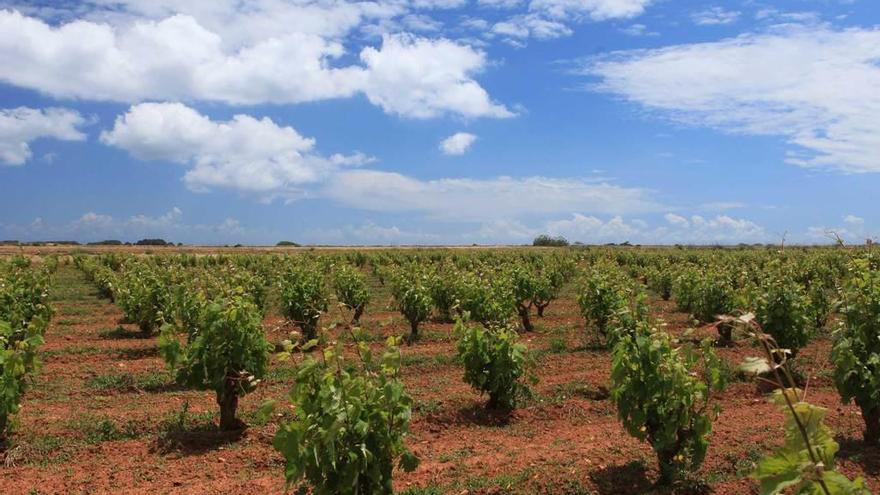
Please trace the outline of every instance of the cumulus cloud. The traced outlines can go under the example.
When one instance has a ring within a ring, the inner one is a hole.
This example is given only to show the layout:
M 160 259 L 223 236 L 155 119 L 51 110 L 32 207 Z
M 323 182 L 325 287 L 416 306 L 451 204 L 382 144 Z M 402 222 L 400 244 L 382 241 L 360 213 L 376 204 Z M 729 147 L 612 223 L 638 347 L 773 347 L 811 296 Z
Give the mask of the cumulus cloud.
M 438 10 L 460 9 L 471 4 L 466 0 L 281 1 L 275 0 L 214 0 L 207 2 L 164 0 L 96 0 L 37 5 L 23 0 L 3 2 L 17 10 L 0 10 L 0 81 L 60 97 L 135 103 L 154 100 L 207 101 L 246 105 L 268 103 L 289 104 L 363 95 L 390 113 L 416 117 L 463 112 L 466 117 L 508 117 L 512 112 L 490 98 L 472 76 L 489 66 L 483 53 L 474 48 L 486 42 L 474 38 L 468 46 L 444 38 L 444 24 L 435 17 Z M 576 23 L 632 18 L 643 13 L 652 0 L 478 0 L 481 7 L 511 10 L 508 18 L 480 28 L 482 36 L 522 45 L 526 38 L 548 39 L 571 35 Z M 397 70 L 391 63 L 373 67 L 370 62 L 404 55 L 409 60 Z M 405 32 L 429 33 L 437 37 L 414 43 Z M 402 109 L 412 110 L 413 102 L 443 107 L 404 113 Z
M 476 135 L 464 132 L 458 132 L 443 140 L 438 147 L 445 155 L 462 155 L 478 140 Z
M 354 168 L 372 162 L 370 158 L 362 154 L 324 156 L 315 151 L 315 140 L 303 136 L 292 127 L 279 125 L 268 118 L 259 119 L 248 115 L 236 115 L 227 121 L 214 120 L 181 103 L 144 103 L 133 106 L 117 118 L 112 128 L 101 133 L 101 142 L 125 150 L 138 159 L 177 163 L 185 167 L 184 182 L 196 192 L 219 188 L 230 189 L 268 201 L 277 198 L 293 200 L 309 197 L 331 199 L 343 205 L 365 210 L 395 212 L 413 211 L 436 217 L 495 220 L 547 213 L 582 211 L 617 214 L 658 210 L 665 208 L 653 200 L 649 191 L 589 179 L 529 177 L 522 178 L 498 177 L 481 179 L 457 178 L 422 180 L 394 172 Z M 464 142 L 452 142 L 450 150 L 465 146 Z
M 750 220 L 721 215 L 710 218 L 705 218 L 699 215 L 693 215 L 688 218 L 680 215 L 669 213 L 664 215 L 665 225 L 651 226 L 646 222 L 637 219 L 627 220 L 620 216 L 615 216 L 607 220 L 591 215 L 576 214 L 572 218 L 548 222 L 544 230 L 553 235 L 561 235 L 572 241 L 579 241 L 587 243 L 622 242 L 626 241 L 644 244 L 664 244 L 683 243 L 692 244 L 762 242 L 767 240 L 768 236 L 764 228 Z
M 432 217 L 476 221 L 490 221 L 519 218 L 523 216 L 578 211 L 617 214 L 660 210 L 664 208 L 653 200 L 646 190 L 581 179 L 566 179 L 539 177 L 514 178 L 502 177 L 485 179 L 455 178 L 420 180 L 397 173 L 371 170 L 348 170 L 339 172 L 325 185 L 320 194 L 348 206 L 366 210 L 392 212 L 403 211 L 422 212 Z
M 306 198 L 326 198 L 346 206 L 365 210 L 395 212 L 413 211 L 436 217 L 494 220 L 546 213 L 587 211 L 611 214 L 661 210 L 665 208 L 654 200 L 650 191 L 617 185 L 595 179 L 530 177 L 450 178 L 423 180 L 394 172 L 357 168 L 375 161 L 362 153 L 323 155 L 316 151 L 314 139 L 303 136 L 292 127 L 279 125 L 270 119 L 239 114 L 226 121 L 214 120 L 181 103 L 143 103 L 134 106 L 117 118 L 112 128 L 102 132 L 100 138 L 103 143 L 126 151 L 136 158 L 177 163 L 185 169 L 183 178 L 189 189 L 201 192 L 219 188 L 230 189 L 267 201 L 278 197 L 290 201 Z M 465 150 L 468 138 L 459 137 L 447 144 L 450 151 Z
M 546 227 L 548 233 L 556 236 L 560 235 L 567 238 L 583 242 L 618 241 L 627 241 L 640 234 L 640 229 L 636 226 L 628 223 L 620 216 L 616 216 L 605 222 L 597 217 L 578 214 L 574 214 L 571 219 L 560 220 L 549 222 Z
M 81 141 L 86 139 L 86 135 L 79 129 L 87 123 L 85 118 L 73 110 L 62 108 L 37 109 L 24 107 L 9 109 L 0 109 L 0 164 L 16 166 L 25 164 L 33 155 L 29 145 L 34 140 L 46 138 L 70 141 Z
M 562 236 L 570 241 L 588 244 L 620 243 L 627 242 L 642 244 L 734 244 L 742 242 L 765 242 L 770 239 L 764 229 L 750 220 L 721 215 L 710 218 L 693 215 L 688 218 L 676 216 L 682 221 L 669 222 L 670 215 L 666 215 L 666 223 L 652 225 L 644 220 L 616 215 L 611 216 L 574 213 L 565 218 L 528 223 L 514 219 L 498 219 L 478 222 L 476 228 L 468 228 L 467 224 L 461 225 L 453 231 L 442 234 L 411 231 L 394 226 L 382 226 L 370 221 L 357 225 L 349 225 L 339 228 L 314 229 L 305 233 L 304 238 L 311 242 L 327 244 L 469 244 L 476 242 L 483 244 L 518 244 L 529 243 L 539 234 Z M 439 230 L 434 226 L 432 232 Z
M 492 101 L 488 94 L 472 77 L 487 65 L 486 53 L 446 39 L 433 40 L 402 34 L 385 36 L 381 50 L 367 46 L 359 55 L 365 66 L 363 90 L 370 101 L 390 113 L 416 118 L 434 117 L 446 113 L 452 113 L 468 117 L 493 117 L 500 118 L 513 117 L 513 113 L 504 106 Z
M 314 152 L 315 140 L 304 137 L 291 127 L 278 125 L 268 118 L 259 119 L 246 115 L 235 115 L 230 121 L 215 121 L 180 103 L 142 103 L 131 107 L 126 114 L 119 116 L 111 130 L 102 132 L 101 141 L 108 145 L 124 149 L 139 159 L 173 161 L 187 166 L 184 182 L 192 189 L 228 188 L 268 196 L 277 195 L 288 196 L 300 190 L 304 185 L 321 181 L 340 166 L 361 164 L 369 160 L 363 155 L 334 155 L 328 159 Z
M 495 102 L 473 76 L 485 69 L 489 61 L 482 51 L 445 39 L 427 39 L 405 34 L 385 35 L 380 47 L 366 46 L 360 52 L 360 64 L 337 64 L 346 52 L 341 38 L 369 14 L 364 7 L 338 12 L 332 9 L 323 13 L 342 26 L 323 26 L 321 12 L 313 6 L 299 12 L 319 23 L 311 28 L 300 19 L 283 31 L 275 20 L 242 12 L 228 12 L 228 16 L 199 12 L 198 16 L 185 13 L 171 13 L 157 7 L 148 11 L 155 17 L 106 17 L 101 20 L 76 19 L 56 26 L 16 11 L 0 11 L 0 81 L 60 97 L 137 103 L 144 100 L 202 100 L 234 104 L 297 103 L 363 95 L 387 112 L 415 118 L 426 118 L 448 113 L 472 117 L 508 117 L 513 115 L 505 106 Z M 220 21 L 224 19 L 235 25 L 246 25 L 247 30 L 224 27 Z M 286 10 L 277 14 L 289 19 Z
M 785 161 L 799 166 L 828 168 L 849 172 L 880 172 L 880 95 L 876 88 L 880 86 L 880 30 L 857 28 L 837 30 L 821 25 L 783 27 L 768 33 L 750 34 L 715 42 L 680 45 L 657 49 L 625 51 L 589 60 L 582 73 L 600 78 L 592 88 L 615 94 L 683 123 L 751 135 L 776 135 L 784 137 L 792 146 Z

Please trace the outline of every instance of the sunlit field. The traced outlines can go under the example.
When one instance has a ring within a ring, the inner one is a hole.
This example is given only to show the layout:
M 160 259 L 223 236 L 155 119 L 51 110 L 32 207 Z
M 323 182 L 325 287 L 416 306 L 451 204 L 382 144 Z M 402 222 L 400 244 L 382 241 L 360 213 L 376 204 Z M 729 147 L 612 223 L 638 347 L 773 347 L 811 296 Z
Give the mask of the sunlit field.
M 320 493 L 380 493 L 387 487 L 404 494 L 530 493 L 759 493 L 759 486 L 788 480 L 831 493 L 854 493 L 878 486 L 879 405 L 872 380 L 880 354 L 876 338 L 880 288 L 877 255 L 868 248 L 582 248 L 374 249 L 8 248 L 0 262 L 0 326 L 3 330 L 3 444 L 0 483 L 12 493 L 254 493 L 302 489 Z M 818 477 L 804 475 L 811 464 Z

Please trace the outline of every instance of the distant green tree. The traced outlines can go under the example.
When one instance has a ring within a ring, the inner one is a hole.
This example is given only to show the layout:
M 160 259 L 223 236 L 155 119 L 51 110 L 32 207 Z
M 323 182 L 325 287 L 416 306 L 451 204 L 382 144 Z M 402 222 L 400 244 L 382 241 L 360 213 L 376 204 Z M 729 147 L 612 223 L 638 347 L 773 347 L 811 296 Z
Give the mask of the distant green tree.
M 533 246 L 560 247 L 564 247 L 569 246 L 569 241 L 561 236 L 556 237 L 552 237 L 546 234 L 542 234 L 533 239 Z

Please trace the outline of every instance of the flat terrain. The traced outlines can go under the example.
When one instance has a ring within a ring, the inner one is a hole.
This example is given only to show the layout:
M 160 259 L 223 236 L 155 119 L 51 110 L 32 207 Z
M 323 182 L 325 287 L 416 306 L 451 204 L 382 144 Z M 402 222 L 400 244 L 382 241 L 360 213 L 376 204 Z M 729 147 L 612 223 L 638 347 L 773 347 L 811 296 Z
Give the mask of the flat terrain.
M 252 426 L 240 435 L 219 434 L 213 429 L 217 411 L 212 392 L 184 390 L 173 384 L 157 351 L 155 339 L 138 338 L 134 327 L 120 324 L 121 311 L 98 294 L 77 269 L 67 263 L 56 273 L 51 298 L 56 312 L 42 348 L 43 365 L 23 403 L 13 447 L 0 471 L 0 493 L 20 494 L 91 493 L 283 493 L 283 461 L 270 444 L 276 428 L 271 420 L 261 425 L 254 412 L 265 398 L 285 398 L 294 364 L 273 362 L 269 377 L 258 391 L 243 398 L 239 415 Z M 648 445 L 626 435 L 605 392 L 610 370 L 610 353 L 590 345 L 570 286 L 547 310 L 545 318 L 534 318 L 536 332 L 522 335 L 538 358 L 536 394 L 508 419 L 485 412 L 482 398 L 462 382 L 463 368 L 454 362 L 455 346 L 450 323 L 426 323 L 421 343 L 404 348 L 404 381 L 416 404 L 409 443 L 423 461 L 415 472 L 396 475 L 396 489 L 409 494 L 517 493 L 610 494 L 654 493 L 655 458 Z M 714 425 L 708 457 L 698 476 L 708 484 L 707 492 L 722 494 L 758 493 L 754 482 L 745 477 L 755 460 L 781 442 L 783 416 L 749 381 L 738 380 L 717 398 L 723 410 Z M 855 406 L 842 406 L 830 379 L 828 334 L 816 336 L 799 357 L 800 369 L 809 379 L 808 400 L 830 409 L 828 421 L 841 442 L 840 465 L 844 474 L 865 476 L 872 490 L 880 490 L 880 451 L 861 446 L 862 420 Z M 374 279 L 373 301 L 365 313 L 362 326 L 375 337 L 408 333 L 408 326 L 399 314 L 389 308 L 390 296 Z M 653 313 L 675 334 L 689 327 L 688 316 L 675 311 L 673 303 L 651 299 Z M 718 351 L 732 366 L 758 351 L 747 341 L 739 340 L 735 346 Z M 290 330 L 274 312 L 263 322 L 272 341 L 281 341 Z M 321 321 L 326 325 L 345 318 L 336 308 Z M 329 332 L 345 339 L 341 324 Z M 709 336 L 715 331 L 697 330 Z

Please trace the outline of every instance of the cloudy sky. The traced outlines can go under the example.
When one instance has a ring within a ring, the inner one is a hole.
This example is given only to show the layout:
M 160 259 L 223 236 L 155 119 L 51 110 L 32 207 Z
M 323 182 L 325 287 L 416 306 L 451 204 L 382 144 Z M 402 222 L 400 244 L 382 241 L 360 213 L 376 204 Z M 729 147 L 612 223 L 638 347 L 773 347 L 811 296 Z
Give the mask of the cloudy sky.
M 282 239 L 321 244 L 419 244 L 524 243 L 543 232 L 585 242 L 694 243 L 779 242 L 825 243 L 832 231 L 852 243 L 880 234 L 880 5 L 874 0 L 701 1 L 687 0 L 380 0 L 362 2 L 326 0 L 108 0 L 0 1 L 0 239 L 85 241 L 158 237 L 190 243 L 273 243 Z

